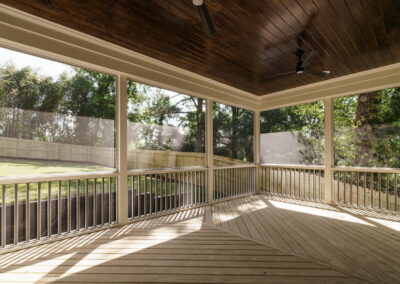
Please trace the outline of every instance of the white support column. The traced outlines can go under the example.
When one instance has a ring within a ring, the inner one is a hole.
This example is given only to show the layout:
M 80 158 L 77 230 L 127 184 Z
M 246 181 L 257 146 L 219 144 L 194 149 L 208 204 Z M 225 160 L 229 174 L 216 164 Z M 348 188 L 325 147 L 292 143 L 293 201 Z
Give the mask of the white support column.
M 325 128 L 325 160 L 324 164 L 325 170 L 324 178 L 325 184 L 325 203 L 330 204 L 332 203 L 332 184 L 333 178 L 332 174 L 333 160 L 333 98 L 328 98 L 324 100 Z
M 116 119 L 117 135 L 117 143 L 116 148 L 117 158 L 118 182 L 117 209 L 118 207 L 117 218 L 117 222 L 120 224 L 126 224 L 128 221 L 128 198 L 127 165 L 127 80 L 126 76 L 120 75 L 119 74 L 117 84 L 117 115 Z
M 206 133 L 206 165 L 208 168 L 208 189 L 207 200 L 209 204 L 213 203 L 214 202 L 213 193 L 214 182 L 213 163 L 213 103 L 214 103 L 211 99 L 207 99 L 206 108 L 206 125 L 205 129 Z
M 260 112 L 255 110 L 254 115 L 254 141 L 253 145 L 254 149 L 253 151 L 254 155 L 254 161 L 257 167 L 256 168 L 256 184 L 255 182 L 256 189 L 256 193 L 260 192 Z

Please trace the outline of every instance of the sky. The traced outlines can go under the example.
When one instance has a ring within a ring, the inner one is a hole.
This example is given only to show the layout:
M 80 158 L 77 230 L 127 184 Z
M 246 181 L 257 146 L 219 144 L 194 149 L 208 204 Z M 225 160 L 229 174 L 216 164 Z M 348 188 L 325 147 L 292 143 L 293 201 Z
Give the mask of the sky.
M 40 75 L 52 77 L 56 79 L 59 75 L 65 71 L 70 71 L 73 69 L 68 65 L 64 64 L 39 57 L 30 55 L 23 53 L 0 47 L 0 66 L 4 66 L 7 63 L 12 63 L 19 69 L 24 67 L 29 66 L 36 70 Z

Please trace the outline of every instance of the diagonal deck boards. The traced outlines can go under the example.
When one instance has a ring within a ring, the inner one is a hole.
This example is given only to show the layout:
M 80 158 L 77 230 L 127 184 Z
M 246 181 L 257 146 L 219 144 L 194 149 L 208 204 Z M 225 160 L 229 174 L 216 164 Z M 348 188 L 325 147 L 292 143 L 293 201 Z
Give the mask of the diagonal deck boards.
M 113 282 L 126 283 L 362 283 L 363 281 L 328 267 L 302 259 L 293 255 L 222 230 L 202 222 L 203 217 L 208 221 L 213 220 L 211 211 L 223 209 L 217 216 L 227 222 L 239 218 L 241 213 L 234 204 L 240 204 L 240 200 L 235 203 L 222 203 L 218 206 L 192 210 L 135 223 L 125 226 L 101 231 L 2 255 L 0 259 L 0 282 L 33 283 L 65 282 L 74 283 L 109 283 Z M 239 221 L 235 223 L 226 223 L 225 229 L 233 230 L 237 234 L 255 230 L 250 225 L 243 230 L 244 222 Z M 230 210 L 235 212 L 229 215 Z
M 396 283 L 400 277 L 400 234 L 398 230 L 400 226 L 400 216 L 355 209 L 340 208 L 322 204 L 263 195 L 254 195 L 218 204 L 213 207 L 213 225 L 223 229 L 239 227 L 240 235 L 310 260 L 325 264 L 375 282 Z M 227 218 L 223 215 L 234 216 L 236 218 Z M 389 224 L 389 226 L 382 225 L 382 223 Z M 235 229 L 232 233 L 238 233 Z

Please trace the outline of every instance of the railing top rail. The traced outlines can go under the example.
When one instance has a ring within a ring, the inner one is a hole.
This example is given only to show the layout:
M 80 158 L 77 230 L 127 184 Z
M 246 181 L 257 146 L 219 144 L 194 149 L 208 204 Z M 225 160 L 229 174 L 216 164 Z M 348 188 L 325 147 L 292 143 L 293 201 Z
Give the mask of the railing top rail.
M 338 171 L 357 172 L 365 172 L 384 173 L 400 173 L 400 169 L 392 168 L 380 168 L 356 167 L 347 167 L 337 166 L 332 168 L 333 171 Z
M 113 177 L 119 176 L 117 171 L 100 171 L 96 172 L 75 173 L 53 174 L 40 175 L 20 176 L 16 176 L 0 177 L 0 185 L 30 183 L 39 182 L 57 181 L 62 180 L 72 180 L 92 178 Z
M 214 170 L 225 169 L 243 168 L 252 168 L 256 167 L 256 164 L 239 164 L 235 165 L 230 165 L 218 166 L 214 166 Z
M 279 168 L 287 168 L 304 169 L 309 169 L 320 170 L 324 170 L 325 168 L 324 166 L 312 165 L 301 165 L 283 164 L 261 164 L 259 165 L 264 167 Z
M 141 169 L 135 170 L 137 169 L 132 170 L 128 170 L 128 176 L 138 175 L 149 174 L 156 174 L 171 173 L 180 172 L 199 171 L 206 171 L 207 169 L 207 167 L 197 166 L 199 167 L 195 167 L 175 168 L 171 168 L 151 169 Z

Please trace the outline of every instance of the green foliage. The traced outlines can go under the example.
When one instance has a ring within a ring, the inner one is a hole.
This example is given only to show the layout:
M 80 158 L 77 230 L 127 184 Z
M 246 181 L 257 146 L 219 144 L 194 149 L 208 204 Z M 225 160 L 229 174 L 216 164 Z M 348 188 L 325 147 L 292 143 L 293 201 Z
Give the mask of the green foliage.
M 64 73 L 55 79 L 38 75 L 36 71 L 29 67 L 18 70 L 11 63 L 0 68 L 0 133 L 4 136 L 25 139 L 96 146 L 114 146 L 114 128 L 113 121 L 115 117 L 115 77 L 105 74 L 79 68 L 74 68 L 72 74 Z M 90 118 L 101 118 L 107 120 L 92 119 Z
M 381 167 L 400 168 L 400 88 L 390 88 L 382 90 L 351 96 L 342 97 L 334 99 L 334 164 L 340 166 Z M 261 114 L 261 133 L 266 133 L 290 131 L 299 131 L 299 143 L 310 147 L 314 153 L 323 152 L 323 135 L 324 123 L 323 102 L 317 102 L 267 111 Z M 304 163 L 310 163 L 312 156 L 309 151 L 302 153 Z M 322 155 L 317 163 L 324 164 Z
M 253 152 L 253 137 L 254 113 L 247 110 L 235 107 L 217 103 L 215 103 L 213 107 L 213 127 L 214 149 L 214 154 L 240 160 L 250 161 L 254 161 Z
M 185 95 L 130 81 L 128 83 L 128 117 L 129 121 L 134 123 L 133 129 L 129 129 L 128 138 L 131 147 L 138 149 L 191 152 L 204 152 L 204 135 L 205 129 L 204 118 L 205 114 L 204 109 L 204 100 L 190 96 Z
M 400 168 L 400 88 L 390 88 L 374 92 L 366 93 L 354 96 L 343 97 L 335 99 L 334 108 L 334 146 L 335 164 L 341 166 L 380 167 Z
M 113 76 L 75 67 L 71 73 L 63 73 L 56 79 L 39 75 L 36 71 L 29 67 L 18 69 L 11 64 L 0 67 L 0 132 L 2 136 L 53 142 L 112 147 L 115 143 L 114 127 L 116 94 L 116 80 Z M 372 167 L 385 167 L 400 168 L 400 88 L 390 88 L 384 90 L 334 99 L 334 152 L 336 165 Z M 132 124 L 128 134 L 132 146 L 139 149 L 196 152 L 204 152 L 205 144 L 205 101 L 195 97 L 180 94 L 134 82 L 128 80 L 128 119 Z M 302 153 L 305 163 L 323 163 L 323 156 L 317 153 L 323 153 L 323 132 L 324 126 L 323 103 L 317 102 L 267 111 L 261 114 L 261 133 L 292 131 L 300 132 L 299 143 L 310 146 L 311 152 Z M 253 162 L 253 112 L 221 104 L 214 104 L 214 154 Z
M 74 115 L 97 118 L 114 119 L 115 117 L 115 107 L 116 81 L 114 76 L 84 69 L 78 68 L 74 68 L 74 75 L 70 78 L 67 79 L 63 92 L 63 97 L 64 101 L 61 107 L 62 113 L 66 113 Z
M 289 131 L 299 131 L 320 132 L 321 127 L 323 130 L 324 120 L 324 107 L 322 102 L 314 102 L 316 103 L 304 104 L 262 112 L 260 116 L 261 124 L 261 133 L 267 133 Z

